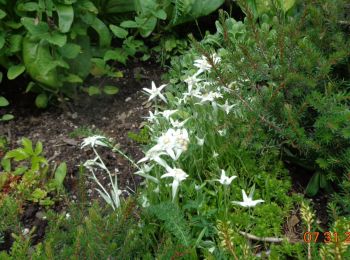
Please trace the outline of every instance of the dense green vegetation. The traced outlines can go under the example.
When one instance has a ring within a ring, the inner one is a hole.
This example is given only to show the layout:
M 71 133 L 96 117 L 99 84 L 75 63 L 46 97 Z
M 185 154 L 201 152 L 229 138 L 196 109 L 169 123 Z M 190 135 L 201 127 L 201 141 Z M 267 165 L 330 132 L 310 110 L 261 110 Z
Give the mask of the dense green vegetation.
M 79 167 L 81 196 L 78 204 L 72 204 L 63 212 L 55 212 L 51 206 L 64 197 L 63 182 L 67 168 L 63 163 L 49 175 L 47 160 L 41 156 L 42 144 L 37 142 L 35 149 L 29 139 L 23 139 L 21 148 L 5 152 L 0 175 L 0 241 L 11 233 L 14 241 L 9 251 L 0 253 L 0 259 L 218 259 L 346 259 L 350 257 L 349 241 L 350 199 L 349 195 L 350 143 L 349 87 L 350 83 L 350 43 L 349 4 L 344 0 L 287 1 L 241 0 L 236 2 L 246 17 L 240 22 L 221 10 L 214 34 L 207 33 L 200 42 L 191 37 L 191 45 L 180 55 L 171 57 L 170 68 L 165 77 L 169 84 L 157 86 L 154 82 L 143 90 L 153 104 L 146 124 L 139 134 L 130 133 L 129 137 L 143 145 L 146 156 L 137 162 L 130 158 L 111 140 L 101 135 L 85 137 L 81 147 L 91 152 L 91 158 Z M 202 5 L 200 1 L 112 1 L 55 1 L 50 14 L 49 10 L 30 16 L 32 5 L 40 3 L 26 1 L 15 6 L 0 0 L 7 8 L 0 21 L 0 28 L 7 28 L 8 38 L 31 50 L 43 48 L 43 54 L 53 66 L 45 73 L 33 60 L 27 65 L 21 49 L 12 50 L 12 45 L 4 45 L 3 64 L 10 79 L 26 71 L 41 90 L 67 94 L 73 89 L 69 78 L 83 80 L 88 74 L 113 76 L 115 72 L 107 61 L 114 60 L 124 63 L 139 50 L 145 59 L 149 54 L 140 38 L 163 33 L 191 19 L 206 15 L 218 8 L 224 1 L 208 1 L 208 5 Z M 112 166 L 104 164 L 103 149 L 110 150 L 125 157 L 135 169 L 135 174 L 144 178 L 135 194 L 125 197 Z M 24 232 L 18 219 L 23 202 L 46 205 L 45 218 L 48 222 L 44 239 L 35 245 L 30 243 L 35 229 Z M 105 205 L 94 203 L 91 207 L 85 198 L 84 181 L 88 176 L 98 184 L 97 191 Z M 92 69 L 83 74 L 74 71 L 69 62 L 81 61 L 81 42 L 85 43 Z M 323 207 L 328 219 L 327 225 L 321 225 L 311 197 L 326 197 Z M 301 177 L 309 181 L 302 194 L 293 186 Z M 110 185 L 104 186 L 96 176 L 97 171 L 104 172 Z M 111 32 L 122 43 L 118 48 L 111 47 Z M 57 73 L 65 74 L 54 84 L 49 84 Z M 0 149 L 6 151 L 6 141 L 0 141 Z M 18 178 L 13 185 L 7 185 L 10 178 Z M 76 47 L 76 55 L 64 56 Z M 57 17 L 57 23 L 50 25 L 51 17 Z M 90 27 L 96 30 L 99 37 L 89 32 Z M 16 18 L 19 28 L 13 28 Z M 79 42 L 80 36 L 89 41 Z

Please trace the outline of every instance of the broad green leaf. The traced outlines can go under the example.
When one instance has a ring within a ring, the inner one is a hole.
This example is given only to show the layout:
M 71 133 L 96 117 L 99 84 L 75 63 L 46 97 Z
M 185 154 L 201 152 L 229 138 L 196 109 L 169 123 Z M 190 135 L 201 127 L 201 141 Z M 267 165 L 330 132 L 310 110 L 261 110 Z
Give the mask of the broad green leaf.
M 112 25 L 109 26 L 114 35 L 119 38 L 123 39 L 127 37 L 128 33 L 128 31 L 118 26 Z
M 64 180 L 67 172 L 67 167 L 66 163 L 61 163 L 56 170 L 54 176 L 56 183 L 58 187 L 62 187 L 63 185 Z
M 22 49 L 23 60 L 26 70 L 32 78 L 32 79 L 52 88 L 58 88 L 62 83 L 58 78 L 56 67 L 60 65 L 52 56 L 50 50 L 49 45 L 43 41 L 37 42 L 26 37 L 23 40 L 23 51 Z
M 14 116 L 10 114 L 6 114 L 1 117 L 1 121 L 8 121 L 13 119 L 14 117 Z
M 6 16 L 6 12 L 1 9 L 0 10 L 0 20 L 4 18 Z
M 58 15 L 59 21 L 58 20 L 59 26 L 59 28 L 62 33 L 68 33 L 72 25 L 74 18 L 74 11 L 72 6 L 70 5 L 66 5 L 56 4 L 56 7 Z
M 13 53 L 18 52 L 22 50 L 22 42 L 23 36 L 19 34 L 14 34 L 9 37 L 9 46 L 10 44 L 9 51 Z
M 39 7 L 38 3 L 34 2 L 30 2 L 26 3 L 19 3 L 17 6 L 17 10 L 23 12 L 30 12 L 37 11 Z
M 195 0 L 189 13 L 186 15 L 179 17 L 178 16 L 176 20 L 172 19 L 172 25 L 177 25 L 182 24 L 186 22 L 191 21 L 197 18 L 208 15 L 216 10 L 223 4 L 225 0 Z
M 83 10 L 96 14 L 98 14 L 98 10 L 95 5 L 91 1 L 87 0 L 80 0 L 79 5 L 79 7 Z
M 38 95 L 35 100 L 35 103 L 38 108 L 46 108 L 48 104 L 48 96 L 44 93 L 42 93 Z
M 295 5 L 295 0 L 279 0 L 281 6 L 283 11 L 286 13 L 287 12 Z
M 126 52 L 122 49 L 121 48 L 117 48 L 114 50 L 109 50 L 105 53 L 104 57 L 104 61 L 106 62 L 110 60 L 115 60 L 123 64 L 127 64 L 126 63 L 128 56 Z
M 328 183 L 328 181 L 326 177 L 326 174 L 322 173 L 320 173 L 320 188 L 324 188 L 323 189 L 327 187 Z
M 12 66 L 8 69 L 7 74 L 8 79 L 12 80 L 16 78 L 25 71 L 25 66 L 21 65 L 14 65 L 16 66 Z
M 64 57 L 70 59 L 74 59 L 78 56 L 81 51 L 81 47 L 79 45 L 71 43 L 68 43 L 66 44 L 60 48 L 59 49 L 60 54 Z
M 121 27 L 128 28 L 137 28 L 139 27 L 138 23 L 134 22 L 136 21 L 126 20 L 128 21 L 123 21 L 120 25 Z
M 167 16 L 166 12 L 162 9 L 161 9 L 157 10 L 157 11 L 153 13 L 157 18 L 162 20 L 166 20 Z
M 70 83 L 82 83 L 83 81 L 80 77 L 74 74 L 70 74 L 65 78 L 65 82 L 66 81 Z
M 111 36 L 108 28 L 101 20 L 96 17 L 95 18 L 92 23 L 91 26 L 97 33 L 99 36 L 99 43 L 100 47 L 110 47 L 111 40 Z
M 4 46 L 6 41 L 5 38 L 5 33 L 0 31 L 0 51 Z
M 305 191 L 308 196 L 314 196 L 318 193 L 320 186 L 320 174 L 319 172 L 315 172 L 309 181 L 308 185 L 307 186 Z
M 9 105 L 9 103 L 7 99 L 5 97 L 1 96 L 0 97 L 0 107 L 4 107 Z
M 47 33 L 49 29 L 48 25 L 44 22 L 36 22 L 36 20 L 32 18 L 24 17 L 22 19 L 21 17 L 21 22 L 24 26 L 29 32 L 31 34 L 34 36 L 39 37 L 41 37 Z
M 119 91 L 119 89 L 117 87 L 113 86 L 104 86 L 103 90 L 105 94 L 109 95 L 113 95 L 118 93 Z
M 46 34 L 44 38 L 50 43 L 56 45 L 60 47 L 62 47 L 66 44 L 67 40 L 67 36 L 63 34 L 56 32 L 51 33 L 53 34 Z
M 101 92 L 100 88 L 99 88 L 95 86 L 90 86 L 88 89 L 88 93 L 90 96 L 97 95 L 101 94 Z
M 142 37 L 146 38 L 147 37 L 152 33 L 155 28 L 157 24 L 157 18 L 153 17 L 147 19 L 145 23 L 143 24 L 142 24 L 141 28 L 139 28 L 140 33 Z

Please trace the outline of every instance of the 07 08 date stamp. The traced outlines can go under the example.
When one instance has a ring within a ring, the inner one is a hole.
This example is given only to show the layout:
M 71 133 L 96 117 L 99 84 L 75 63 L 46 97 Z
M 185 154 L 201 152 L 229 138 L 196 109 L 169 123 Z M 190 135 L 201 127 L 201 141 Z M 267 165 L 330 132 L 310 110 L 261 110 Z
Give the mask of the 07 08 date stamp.
M 350 244 L 350 231 L 341 233 L 328 231 L 326 232 L 305 232 L 303 236 L 303 241 L 306 243 L 336 243 L 340 242 L 343 243 Z

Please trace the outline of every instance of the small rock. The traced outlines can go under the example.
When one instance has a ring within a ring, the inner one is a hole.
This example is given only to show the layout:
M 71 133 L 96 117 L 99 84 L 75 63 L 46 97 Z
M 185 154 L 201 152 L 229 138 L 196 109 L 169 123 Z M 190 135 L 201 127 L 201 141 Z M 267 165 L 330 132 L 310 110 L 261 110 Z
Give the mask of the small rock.
M 76 119 L 78 116 L 77 112 L 75 112 L 71 114 L 71 118 L 74 119 Z
M 39 211 L 35 214 L 35 217 L 38 219 L 46 219 L 46 217 L 43 212 Z
M 131 97 L 127 97 L 125 100 L 125 102 L 129 102 L 132 98 Z

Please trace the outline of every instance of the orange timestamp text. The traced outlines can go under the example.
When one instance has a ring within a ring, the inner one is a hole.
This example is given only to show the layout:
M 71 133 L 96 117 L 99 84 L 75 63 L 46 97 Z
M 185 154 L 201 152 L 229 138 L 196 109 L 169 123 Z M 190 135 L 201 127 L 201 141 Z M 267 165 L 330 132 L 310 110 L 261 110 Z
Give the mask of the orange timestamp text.
M 303 241 L 307 243 L 335 243 L 342 242 L 348 244 L 350 244 L 350 231 L 341 233 L 328 231 L 326 232 L 305 232 L 303 236 Z

